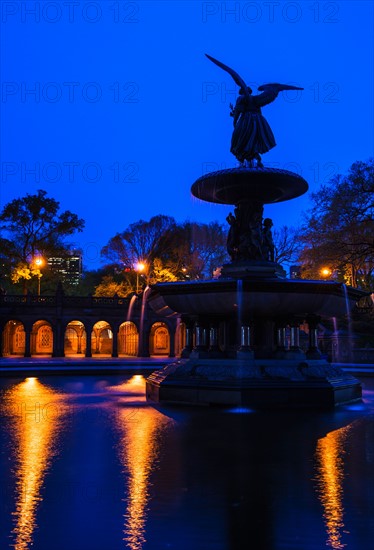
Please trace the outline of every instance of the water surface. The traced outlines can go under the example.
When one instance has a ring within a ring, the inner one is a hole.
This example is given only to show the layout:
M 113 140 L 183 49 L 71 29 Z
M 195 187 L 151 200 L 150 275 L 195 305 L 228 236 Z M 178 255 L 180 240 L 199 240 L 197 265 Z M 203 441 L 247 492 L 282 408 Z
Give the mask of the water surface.
M 143 549 L 218 550 L 250 548 L 272 550 L 320 550 L 324 548 L 362 550 L 370 549 L 374 535 L 374 378 L 363 379 L 364 402 L 327 411 L 281 411 L 257 412 L 247 409 L 236 409 L 150 406 L 144 398 L 145 380 L 143 376 L 103 376 L 56 376 L 0 380 L 1 416 L 0 466 L 1 480 L 0 548 L 22 550 L 139 550 Z

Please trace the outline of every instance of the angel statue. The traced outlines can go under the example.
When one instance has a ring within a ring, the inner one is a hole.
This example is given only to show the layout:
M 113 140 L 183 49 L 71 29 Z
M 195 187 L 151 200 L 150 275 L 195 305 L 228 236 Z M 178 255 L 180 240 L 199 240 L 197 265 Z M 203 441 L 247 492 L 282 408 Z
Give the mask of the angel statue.
M 300 90 L 304 89 L 295 86 L 275 83 L 263 84 L 257 88 L 261 93 L 257 95 L 252 95 L 252 90 L 234 70 L 207 54 L 205 54 L 207 58 L 230 74 L 238 86 L 240 86 L 239 93 L 235 106 L 231 106 L 231 115 L 233 119 L 234 128 L 231 140 L 231 146 L 230 150 L 239 161 L 242 164 L 248 163 L 253 168 L 255 160 L 258 168 L 263 168 L 261 154 L 265 153 L 276 145 L 275 139 L 272 131 L 267 121 L 261 113 L 261 107 L 273 102 L 277 97 L 280 91 L 287 90 Z

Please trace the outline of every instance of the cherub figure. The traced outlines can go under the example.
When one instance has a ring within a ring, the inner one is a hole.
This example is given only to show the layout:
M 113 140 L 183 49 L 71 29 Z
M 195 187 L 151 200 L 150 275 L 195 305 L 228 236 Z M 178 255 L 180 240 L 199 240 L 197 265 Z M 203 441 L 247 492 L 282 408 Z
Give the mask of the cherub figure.
M 274 83 L 261 85 L 257 89 L 263 93 L 256 95 L 252 95 L 252 90 L 235 71 L 207 54 L 205 54 L 211 61 L 229 73 L 240 88 L 238 97 L 235 106 L 230 104 L 231 112 L 233 119 L 234 128 L 231 141 L 231 146 L 230 150 L 241 164 L 249 163 L 250 167 L 254 167 L 256 162 L 257 167 L 263 168 L 261 155 L 267 152 L 276 145 L 275 139 L 272 131 L 267 121 L 260 111 L 262 107 L 274 101 L 277 97 L 280 91 L 287 90 L 302 90 L 303 88 L 289 85 Z
M 239 232 L 238 221 L 236 217 L 237 211 L 237 207 L 234 214 L 230 212 L 226 219 L 230 226 L 228 234 L 227 243 L 227 250 L 233 262 L 237 259 L 239 239 Z
M 275 248 L 271 229 L 273 225 L 273 221 L 269 218 L 265 218 L 263 222 L 263 243 L 264 259 L 268 261 L 275 262 Z

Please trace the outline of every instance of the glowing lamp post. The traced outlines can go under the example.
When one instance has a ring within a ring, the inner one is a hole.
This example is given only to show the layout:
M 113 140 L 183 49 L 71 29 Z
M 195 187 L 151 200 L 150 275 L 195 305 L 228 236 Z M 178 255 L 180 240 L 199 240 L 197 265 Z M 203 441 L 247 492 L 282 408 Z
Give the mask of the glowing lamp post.
M 332 273 L 330 269 L 326 267 L 325 267 L 321 269 L 320 272 L 323 277 L 326 278 L 330 276 L 331 276 Z
M 142 273 L 146 267 L 144 263 L 140 262 L 138 262 L 135 266 L 135 270 L 137 274 L 136 285 L 136 293 L 139 294 L 139 273 Z
M 43 259 L 41 257 L 37 257 L 34 261 L 35 266 L 40 270 L 44 263 Z M 40 296 L 41 288 L 41 273 L 40 273 L 37 275 L 38 279 L 38 296 Z

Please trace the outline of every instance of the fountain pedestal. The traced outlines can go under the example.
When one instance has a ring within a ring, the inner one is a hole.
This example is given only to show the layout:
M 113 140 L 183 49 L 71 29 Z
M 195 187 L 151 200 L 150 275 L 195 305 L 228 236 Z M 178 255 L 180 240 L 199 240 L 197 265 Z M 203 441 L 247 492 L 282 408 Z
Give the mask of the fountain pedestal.
M 268 225 L 262 217 L 264 205 L 292 199 L 306 192 L 308 185 L 299 175 L 283 170 L 241 167 L 207 174 L 193 184 L 191 191 L 197 198 L 208 201 L 235 205 L 235 214 L 227 216 L 231 227 L 228 239 L 228 251 L 233 261 L 223 266 L 220 277 L 216 280 L 167 283 L 153 285 L 149 297 L 149 305 L 161 316 L 182 315 L 188 334 L 188 345 L 179 360 L 151 374 L 146 380 L 146 396 L 149 401 L 164 403 L 238 405 L 253 407 L 331 407 L 339 404 L 360 400 L 362 391 L 360 382 L 322 358 L 318 350 L 316 328 L 320 318 L 345 315 L 347 303 L 351 309 L 364 293 L 352 288 L 346 290 L 343 284 L 323 281 L 289 280 L 281 266 L 273 261 Z M 300 348 L 299 335 L 301 323 L 309 329 L 309 348 L 305 352 Z

